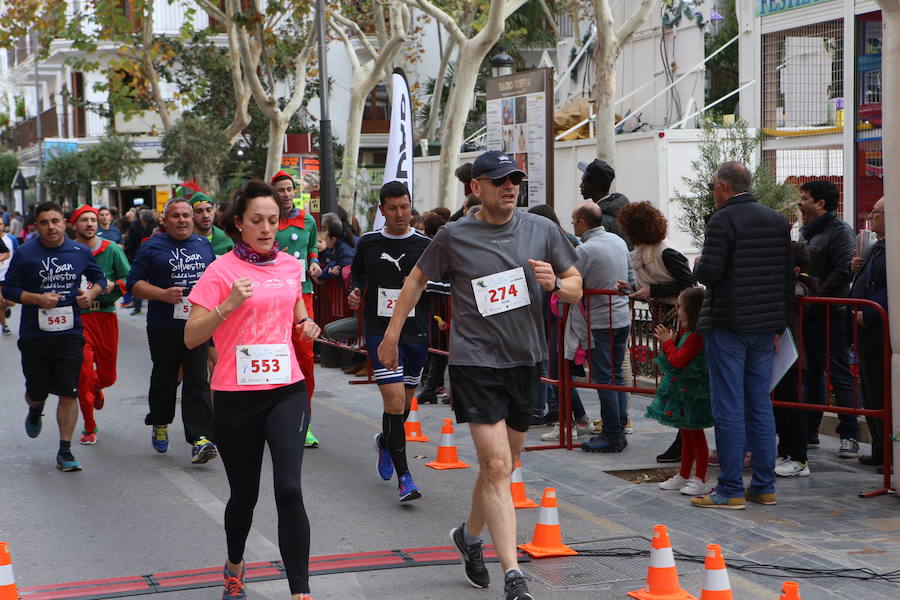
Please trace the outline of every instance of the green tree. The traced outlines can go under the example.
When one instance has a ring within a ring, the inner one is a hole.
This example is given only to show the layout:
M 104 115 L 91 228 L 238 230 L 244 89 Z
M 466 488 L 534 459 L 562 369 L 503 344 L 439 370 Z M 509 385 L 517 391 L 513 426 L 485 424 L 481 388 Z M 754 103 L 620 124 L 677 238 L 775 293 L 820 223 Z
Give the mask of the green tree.
M 738 58 L 738 43 L 733 44 L 711 59 L 706 65 L 706 105 L 714 101 L 739 87 Z M 706 55 L 710 54 L 719 48 L 738 34 L 738 23 L 735 5 L 735 0 L 719 0 L 716 9 L 725 19 L 715 23 L 710 27 L 705 39 Z M 715 109 L 724 114 L 733 114 L 736 110 L 739 96 L 735 95 L 719 104 Z
M 691 177 L 682 177 L 682 181 L 687 189 L 686 193 L 677 193 L 674 198 L 682 204 L 683 213 L 679 220 L 679 227 L 691 236 L 693 244 L 698 248 L 702 247 L 705 233 L 706 219 L 715 209 L 714 199 L 709 187 L 721 163 L 734 160 L 749 166 L 754 163 L 760 143 L 760 137 L 749 132 L 746 121 L 738 120 L 732 127 L 717 127 L 712 118 L 706 118 L 703 123 L 701 142 L 698 148 L 699 157 L 690 164 Z M 753 193 L 759 202 L 792 219 L 796 210 L 796 191 L 789 185 L 779 182 L 764 161 L 759 161 L 753 173 Z
M 165 172 L 170 175 L 176 175 L 182 179 L 195 179 L 201 186 L 214 194 L 219 188 L 218 176 L 222 165 L 228 155 L 230 147 L 226 136 L 222 128 L 212 120 L 188 114 L 181 118 L 172 126 L 164 132 L 161 140 L 162 146 L 162 157 Z
M 15 176 L 19 168 L 19 161 L 15 154 L 8 152 L 0 152 L 0 190 L 11 202 L 12 198 L 12 192 L 10 187 Z
M 115 135 L 108 135 L 99 142 L 88 147 L 83 154 L 92 180 L 98 182 L 102 188 L 117 188 L 117 197 L 123 181 L 127 179 L 134 179 L 143 172 L 144 164 L 138 152 L 127 137 Z
M 53 154 L 46 162 L 41 172 L 41 181 L 48 187 L 51 198 L 65 200 L 73 199 L 72 206 L 76 205 L 79 192 L 89 186 L 91 178 L 89 169 L 85 159 L 85 153 L 74 151 Z

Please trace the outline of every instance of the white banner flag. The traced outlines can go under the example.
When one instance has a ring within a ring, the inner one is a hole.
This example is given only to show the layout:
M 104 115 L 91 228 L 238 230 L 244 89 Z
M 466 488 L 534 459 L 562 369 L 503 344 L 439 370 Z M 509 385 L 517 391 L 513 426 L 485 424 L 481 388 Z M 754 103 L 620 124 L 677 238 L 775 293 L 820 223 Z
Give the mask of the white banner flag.
M 413 205 L 413 143 L 412 110 L 408 84 L 404 71 L 400 68 L 395 68 L 392 77 L 393 96 L 388 147 L 383 183 L 398 181 L 405 183 L 410 192 L 410 201 Z M 377 210 L 373 230 L 380 230 L 385 224 L 384 216 Z

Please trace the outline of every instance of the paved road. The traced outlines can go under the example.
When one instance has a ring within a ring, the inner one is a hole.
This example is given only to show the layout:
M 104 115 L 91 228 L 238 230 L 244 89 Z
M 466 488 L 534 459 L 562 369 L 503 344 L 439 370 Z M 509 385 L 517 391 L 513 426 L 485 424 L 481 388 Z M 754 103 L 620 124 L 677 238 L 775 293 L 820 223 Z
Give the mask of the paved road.
M 23 432 L 25 409 L 15 336 L 0 339 L 5 360 L 0 365 L 0 412 L 0 541 L 9 541 L 19 587 L 220 566 L 224 559 L 223 510 L 228 488 L 220 460 L 195 467 L 178 421 L 170 428 L 173 444 L 168 454 L 160 455 L 151 449 L 149 428 L 143 425 L 150 362 L 141 318 L 120 311 L 119 382 L 106 393 L 106 407 L 96 415 L 101 432 L 97 446 L 73 448 L 85 470 L 67 475 L 54 469 L 57 440 L 51 412 L 46 412 L 44 434 L 32 441 Z M 523 461 L 528 495 L 537 500 L 545 484 L 559 488 L 563 537 L 572 543 L 649 534 L 655 522 L 668 523 L 677 550 L 701 555 L 707 542 L 722 543 L 727 555 L 771 562 L 870 567 L 884 571 L 895 568 L 900 546 L 897 498 L 861 501 L 844 492 L 876 483 L 872 474 L 854 464 L 832 458 L 827 446 L 810 479 L 779 482 L 779 507 L 753 507 L 745 511 L 704 511 L 688 507 L 686 498 L 648 485 L 634 485 L 606 473 L 611 470 L 657 466 L 651 459 L 671 438 L 671 430 L 635 418 L 638 431 L 622 455 L 585 455 L 580 452 L 551 451 L 526 454 Z M 413 474 L 426 495 L 421 501 L 400 506 L 394 485 L 380 481 L 375 473 L 371 437 L 380 429 L 381 407 L 375 386 L 350 386 L 338 369 L 319 369 L 313 423 L 323 446 L 305 453 L 304 492 L 312 527 L 312 555 L 448 545 L 446 532 L 463 519 L 475 470 L 435 471 L 423 465 L 435 455 L 441 419 L 451 415 L 445 406 L 423 406 L 420 416 L 431 443 L 409 445 Z M 380 599 L 402 594 L 433 600 L 501 598 L 501 587 L 475 591 L 464 583 L 456 566 L 435 566 L 312 577 L 316 600 L 346 598 Z M 643 582 L 632 580 L 646 569 L 645 559 L 625 559 L 612 569 L 589 557 L 527 566 L 538 598 L 618 598 Z M 263 487 L 245 557 L 249 562 L 279 560 L 270 467 L 266 459 Z M 803 583 L 804 599 L 900 597 L 900 585 L 819 579 Z M 745 577 L 732 571 L 732 586 L 745 598 L 774 598 L 783 578 Z M 249 584 L 251 599 L 288 598 L 284 580 Z M 165 599 L 212 599 L 222 597 L 216 588 L 151 595 Z M 680 565 L 683 586 L 698 596 L 703 571 L 686 564 Z M 529 539 L 539 511 L 519 511 L 519 540 Z M 463 427 L 456 432 L 462 460 L 475 464 L 471 441 Z M 635 397 L 633 412 L 637 417 L 646 401 Z M 499 567 L 492 566 L 492 575 L 499 581 Z M 529 433 L 534 442 L 542 430 Z

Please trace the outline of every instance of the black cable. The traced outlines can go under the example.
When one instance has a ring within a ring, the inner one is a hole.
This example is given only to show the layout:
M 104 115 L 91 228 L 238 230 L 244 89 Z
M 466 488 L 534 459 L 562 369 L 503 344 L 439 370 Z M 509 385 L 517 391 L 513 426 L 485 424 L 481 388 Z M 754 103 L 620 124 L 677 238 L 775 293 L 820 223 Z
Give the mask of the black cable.
M 725 564 L 729 569 L 773 577 L 782 577 L 786 574 L 798 579 L 821 578 L 843 578 L 866 581 L 871 580 L 878 580 L 890 583 L 900 583 L 900 570 L 880 573 L 868 568 L 829 569 L 767 564 L 744 559 L 728 559 Z M 610 548 L 602 550 L 594 549 L 578 550 L 580 556 L 586 556 L 620 558 L 628 558 L 647 557 L 651 554 L 649 550 L 636 550 L 632 548 Z M 702 555 L 694 555 L 673 551 L 675 558 L 685 562 L 704 563 L 706 557 Z

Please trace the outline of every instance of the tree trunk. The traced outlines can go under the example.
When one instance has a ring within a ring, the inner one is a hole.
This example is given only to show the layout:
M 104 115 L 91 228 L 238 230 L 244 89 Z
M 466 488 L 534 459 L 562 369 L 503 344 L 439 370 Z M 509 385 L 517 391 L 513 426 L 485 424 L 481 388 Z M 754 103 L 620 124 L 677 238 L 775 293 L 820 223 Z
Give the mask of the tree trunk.
M 595 82 L 592 93 L 594 101 L 595 117 L 595 153 L 598 158 L 614 165 L 615 153 L 615 112 L 614 108 L 616 83 L 616 62 L 619 52 L 615 38 L 614 26 L 611 14 L 606 18 L 599 15 L 596 20 L 597 34 L 593 56 L 595 67 Z
M 449 39 L 443 53 L 438 73 L 435 80 L 434 89 L 430 104 L 429 116 L 425 128 L 425 138 L 430 141 L 434 140 L 436 135 L 443 97 L 444 83 L 452 54 L 455 48 L 455 44 L 451 38 Z
M 351 93 L 346 140 L 342 162 L 342 183 L 339 198 L 339 204 L 352 215 L 354 197 L 357 190 L 358 158 L 361 135 L 361 127 L 366 95 L 357 90 L 351 89 Z
M 282 168 L 283 146 L 283 141 L 289 119 L 283 118 L 269 119 L 269 140 L 267 153 L 265 181 L 270 181 L 273 176 Z
M 484 56 L 470 41 L 461 47 L 453 84 L 445 109 L 440 160 L 441 164 L 439 186 L 440 193 L 439 204 L 451 209 L 455 208 L 456 188 L 457 181 L 453 173 L 459 164 L 460 147 L 464 137 L 464 132 L 479 69 Z

